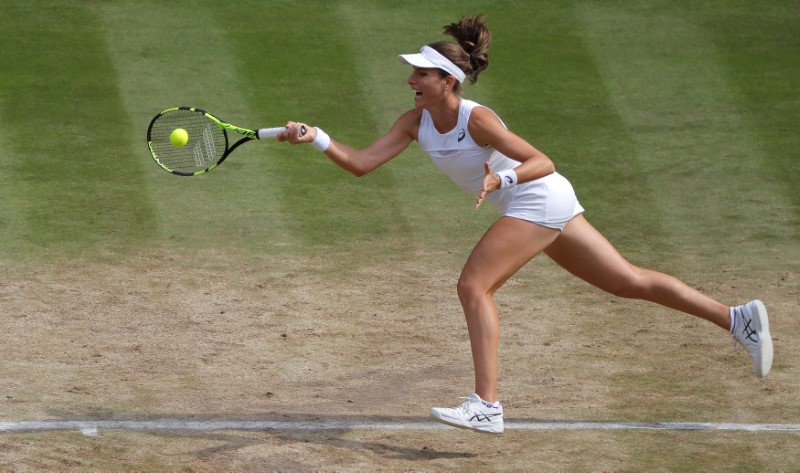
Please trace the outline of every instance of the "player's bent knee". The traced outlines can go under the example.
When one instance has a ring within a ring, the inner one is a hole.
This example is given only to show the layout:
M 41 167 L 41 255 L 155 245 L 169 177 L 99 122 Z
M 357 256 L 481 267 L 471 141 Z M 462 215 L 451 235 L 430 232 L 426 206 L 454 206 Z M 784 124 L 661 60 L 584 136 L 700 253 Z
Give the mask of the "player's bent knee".
M 462 275 L 459 279 L 456 285 L 456 289 L 459 299 L 463 305 L 472 301 L 485 297 L 488 292 L 480 282 L 468 277 Z

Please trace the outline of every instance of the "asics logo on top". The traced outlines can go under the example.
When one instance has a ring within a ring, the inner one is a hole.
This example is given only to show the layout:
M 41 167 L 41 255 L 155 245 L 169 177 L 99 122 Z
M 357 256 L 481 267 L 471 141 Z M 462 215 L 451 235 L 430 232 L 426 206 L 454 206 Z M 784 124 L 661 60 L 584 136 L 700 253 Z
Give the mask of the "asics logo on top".
M 509 176 L 505 176 L 505 178 L 508 184 L 511 185 L 513 184 L 513 179 Z
M 469 419 L 470 421 L 487 422 L 491 422 L 492 418 L 503 415 L 499 413 L 496 414 L 476 414 Z
M 465 130 L 463 129 L 462 128 L 459 132 L 457 141 L 460 142 L 465 138 Z
M 745 326 L 743 327 L 743 331 L 744 337 L 754 342 L 757 342 L 756 331 L 751 328 L 752 319 L 748 320 L 747 320 L 742 319 L 745 321 Z

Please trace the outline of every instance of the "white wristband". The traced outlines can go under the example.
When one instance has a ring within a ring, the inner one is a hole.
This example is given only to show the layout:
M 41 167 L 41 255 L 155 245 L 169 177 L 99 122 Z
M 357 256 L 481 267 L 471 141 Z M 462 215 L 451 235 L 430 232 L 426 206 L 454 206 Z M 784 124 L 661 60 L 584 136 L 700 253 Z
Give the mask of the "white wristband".
M 506 189 L 511 188 L 517 184 L 517 176 L 516 172 L 512 169 L 507 169 L 509 170 L 500 171 L 496 173 L 500 180 L 500 189 Z
M 314 140 L 311 143 L 316 149 L 324 153 L 328 148 L 330 146 L 331 140 L 328 134 L 319 128 L 315 127 L 316 132 Z

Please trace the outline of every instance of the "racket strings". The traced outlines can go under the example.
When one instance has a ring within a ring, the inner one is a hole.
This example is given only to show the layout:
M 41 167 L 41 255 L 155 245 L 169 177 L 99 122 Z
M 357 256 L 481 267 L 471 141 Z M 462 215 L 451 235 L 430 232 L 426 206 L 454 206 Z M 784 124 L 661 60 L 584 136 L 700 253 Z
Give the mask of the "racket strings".
M 227 148 L 227 137 L 225 131 L 214 122 L 201 113 L 190 110 L 178 109 L 164 112 L 153 122 L 150 131 L 150 139 L 154 156 L 159 163 L 173 172 L 188 174 L 204 171 L 219 161 L 223 156 Z M 185 129 L 189 137 L 186 144 L 182 147 L 174 146 L 171 142 L 170 137 L 174 130 L 180 128 Z

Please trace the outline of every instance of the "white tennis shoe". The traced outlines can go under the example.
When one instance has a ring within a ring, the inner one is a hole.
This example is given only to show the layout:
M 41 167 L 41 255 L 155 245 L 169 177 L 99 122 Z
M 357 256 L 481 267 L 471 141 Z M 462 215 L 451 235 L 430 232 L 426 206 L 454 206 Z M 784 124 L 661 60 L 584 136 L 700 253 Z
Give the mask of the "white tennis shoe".
M 500 433 L 504 432 L 503 409 L 498 403 L 497 407 L 489 407 L 478 395 L 473 393 L 463 404 L 454 408 L 431 408 L 431 414 L 436 420 L 455 427 L 469 429 L 489 433 Z
M 735 343 L 744 347 L 748 352 L 752 360 L 756 376 L 763 377 L 769 373 L 773 359 L 773 349 L 768 320 L 767 311 L 763 303 L 759 300 L 755 300 L 734 308 L 734 325 L 732 333 Z

